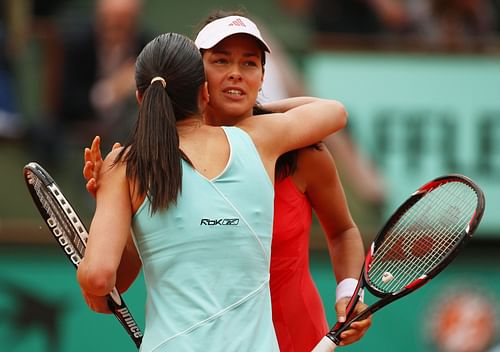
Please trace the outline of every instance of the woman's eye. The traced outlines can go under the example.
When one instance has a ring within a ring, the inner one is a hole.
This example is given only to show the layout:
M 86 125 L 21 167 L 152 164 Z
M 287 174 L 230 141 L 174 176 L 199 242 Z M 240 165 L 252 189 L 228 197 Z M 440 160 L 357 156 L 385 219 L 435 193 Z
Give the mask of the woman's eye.
M 226 59 L 225 59 L 219 58 L 221 59 L 216 59 L 213 61 L 217 64 L 227 64 L 228 60 Z
M 246 66 L 256 67 L 257 65 L 257 63 L 253 61 L 245 61 L 244 64 Z

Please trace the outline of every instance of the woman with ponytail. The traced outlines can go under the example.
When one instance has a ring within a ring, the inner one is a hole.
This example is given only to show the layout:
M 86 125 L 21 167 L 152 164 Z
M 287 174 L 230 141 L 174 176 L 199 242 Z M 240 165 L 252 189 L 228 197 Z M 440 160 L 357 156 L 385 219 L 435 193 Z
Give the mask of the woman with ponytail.
M 115 286 L 121 291 L 129 285 L 119 280 L 124 260 L 129 246 L 135 246 L 143 268 L 147 292 L 145 331 L 141 351 L 279 351 L 272 320 L 269 281 L 270 250 L 273 221 L 273 191 L 275 164 L 278 157 L 287 151 L 313 144 L 345 126 L 346 113 L 342 105 L 335 101 L 304 97 L 282 101 L 282 112 L 242 120 L 232 127 L 207 126 L 203 122 L 203 114 L 209 99 L 202 57 L 196 45 L 186 37 L 172 32 L 158 36 L 146 45 L 136 61 L 136 94 L 139 105 L 139 113 L 132 139 L 123 147 L 115 149 L 106 157 L 100 170 L 95 213 L 93 218 L 85 257 L 78 268 L 77 277 L 87 304 L 96 312 L 109 313 L 105 297 Z M 257 46 L 247 56 L 245 68 L 262 71 L 262 54 Z M 131 227 L 133 243 L 129 241 Z

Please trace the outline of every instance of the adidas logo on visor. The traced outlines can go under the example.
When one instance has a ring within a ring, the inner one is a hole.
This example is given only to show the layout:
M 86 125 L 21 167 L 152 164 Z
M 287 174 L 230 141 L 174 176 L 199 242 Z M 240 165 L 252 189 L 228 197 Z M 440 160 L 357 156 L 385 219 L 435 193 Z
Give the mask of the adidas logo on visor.
M 229 22 L 229 26 L 241 26 L 246 27 L 245 23 L 243 22 L 241 18 L 239 18 L 235 20 L 230 23 Z

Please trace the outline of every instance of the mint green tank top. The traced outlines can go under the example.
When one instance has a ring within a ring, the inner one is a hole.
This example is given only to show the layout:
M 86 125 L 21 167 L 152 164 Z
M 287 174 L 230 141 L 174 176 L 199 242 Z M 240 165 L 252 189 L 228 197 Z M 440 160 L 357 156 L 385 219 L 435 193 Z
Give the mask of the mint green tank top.
M 151 216 L 149 210 L 150 202 L 146 199 L 133 218 L 133 237 L 142 260 L 147 294 L 145 326 L 145 332 L 141 348 L 142 352 L 226 351 L 270 352 L 279 350 L 273 326 L 269 284 L 270 251 L 273 220 L 274 189 L 253 142 L 247 133 L 236 127 L 223 127 L 230 145 L 230 155 L 228 163 L 220 175 L 210 180 L 201 175 L 187 163 L 183 162 L 182 191 L 175 204 L 170 205 L 168 209 Z

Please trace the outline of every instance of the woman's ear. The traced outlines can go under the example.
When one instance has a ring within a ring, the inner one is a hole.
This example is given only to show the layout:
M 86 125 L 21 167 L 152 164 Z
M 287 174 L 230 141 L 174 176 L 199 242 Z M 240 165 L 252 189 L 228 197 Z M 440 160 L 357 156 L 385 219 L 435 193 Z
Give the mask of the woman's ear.
M 136 95 L 136 99 L 139 105 L 142 103 L 142 95 L 138 92 L 140 91 L 136 90 L 135 95 Z

